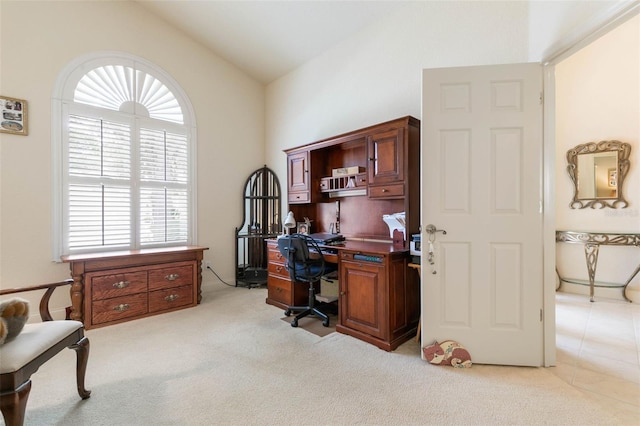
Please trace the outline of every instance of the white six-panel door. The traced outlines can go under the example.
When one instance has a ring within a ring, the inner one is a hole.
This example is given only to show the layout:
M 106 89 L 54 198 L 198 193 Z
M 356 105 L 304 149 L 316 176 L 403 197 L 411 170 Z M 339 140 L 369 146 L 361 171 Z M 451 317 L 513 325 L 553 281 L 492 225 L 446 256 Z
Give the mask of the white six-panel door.
M 422 145 L 422 199 L 421 203 L 422 247 L 422 345 L 444 340 L 456 340 L 468 349 L 474 363 L 539 366 L 543 363 L 542 307 L 543 303 L 542 151 L 543 147 L 542 69 L 539 64 L 504 65 L 423 70 Z M 436 232 L 433 247 L 433 266 L 428 263 L 429 235 L 424 231 L 430 223 L 447 234 Z

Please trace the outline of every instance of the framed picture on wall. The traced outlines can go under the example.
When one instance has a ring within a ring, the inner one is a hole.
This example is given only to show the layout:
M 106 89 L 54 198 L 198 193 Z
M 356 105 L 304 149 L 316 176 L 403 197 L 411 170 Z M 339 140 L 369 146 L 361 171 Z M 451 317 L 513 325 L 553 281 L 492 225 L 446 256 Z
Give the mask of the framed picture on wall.
M 0 132 L 18 135 L 28 135 L 27 118 L 27 102 L 24 100 L 8 97 L 0 95 Z

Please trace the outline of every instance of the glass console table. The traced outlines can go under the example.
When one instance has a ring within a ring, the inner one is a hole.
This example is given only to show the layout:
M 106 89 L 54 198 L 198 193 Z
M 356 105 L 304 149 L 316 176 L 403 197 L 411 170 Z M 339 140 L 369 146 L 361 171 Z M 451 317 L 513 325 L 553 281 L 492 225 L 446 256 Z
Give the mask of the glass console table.
M 631 302 L 626 293 L 627 286 L 640 271 L 640 262 L 624 284 L 597 282 L 595 279 L 599 248 L 602 245 L 635 246 L 640 248 L 640 234 L 622 233 L 599 233 L 585 232 L 563 231 L 556 231 L 556 242 L 583 244 L 584 248 L 588 274 L 588 281 L 564 278 L 558 275 L 561 282 L 568 282 L 576 284 L 589 285 L 590 289 L 590 301 L 594 302 L 594 287 L 618 287 L 623 289 L 623 295 L 626 300 Z

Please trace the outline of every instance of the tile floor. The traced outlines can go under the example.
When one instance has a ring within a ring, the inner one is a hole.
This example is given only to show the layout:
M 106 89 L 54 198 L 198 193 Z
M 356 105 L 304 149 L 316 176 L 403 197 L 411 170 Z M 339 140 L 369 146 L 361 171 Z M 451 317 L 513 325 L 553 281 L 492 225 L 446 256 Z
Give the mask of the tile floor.
M 556 293 L 556 328 L 557 366 L 551 369 L 557 376 L 582 391 L 596 403 L 601 404 L 613 410 L 620 419 L 623 424 L 640 425 L 640 304 L 596 297 L 595 303 L 589 302 L 588 296 L 565 293 Z

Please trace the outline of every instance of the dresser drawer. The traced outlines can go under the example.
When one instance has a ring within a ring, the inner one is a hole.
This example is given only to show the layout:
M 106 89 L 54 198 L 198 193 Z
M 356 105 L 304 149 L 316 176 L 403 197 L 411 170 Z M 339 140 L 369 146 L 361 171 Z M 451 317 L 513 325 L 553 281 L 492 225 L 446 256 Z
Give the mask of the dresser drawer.
M 272 261 L 268 263 L 268 274 L 289 279 L 290 275 L 289 276 L 289 272 L 285 267 L 284 263 Z
M 148 312 L 147 299 L 147 293 L 130 295 L 92 302 L 92 324 L 98 324 L 121 320 L 146 314 Z
M 192 305 L 194 302 L 193 286 L 184 286 L 180 287 L 149 292 L 149 312 L 155 312 L 174 309 L 178 307 Z
M 93 275 L 89 276 L 92 293 L 92 301 L 114 298 L 147 291 L 147 274 L 145 270 L 140 272 L 132 272 L 107 275 Z
M 274 301 L 279 302 L 285 305 L 291 305 L 293 304 L 291 288 L 292 288 L 292 284 L 289 278 L 284 278 L 277 276 L 269 275 L 268 280 L 268 298 Z
M 149 270 L 149 283 L 148 281 L 149 291 L 189 285 L 193 284 L 193 265 L 181 265 L 179 266 L 174 266 L 158 269 Z

